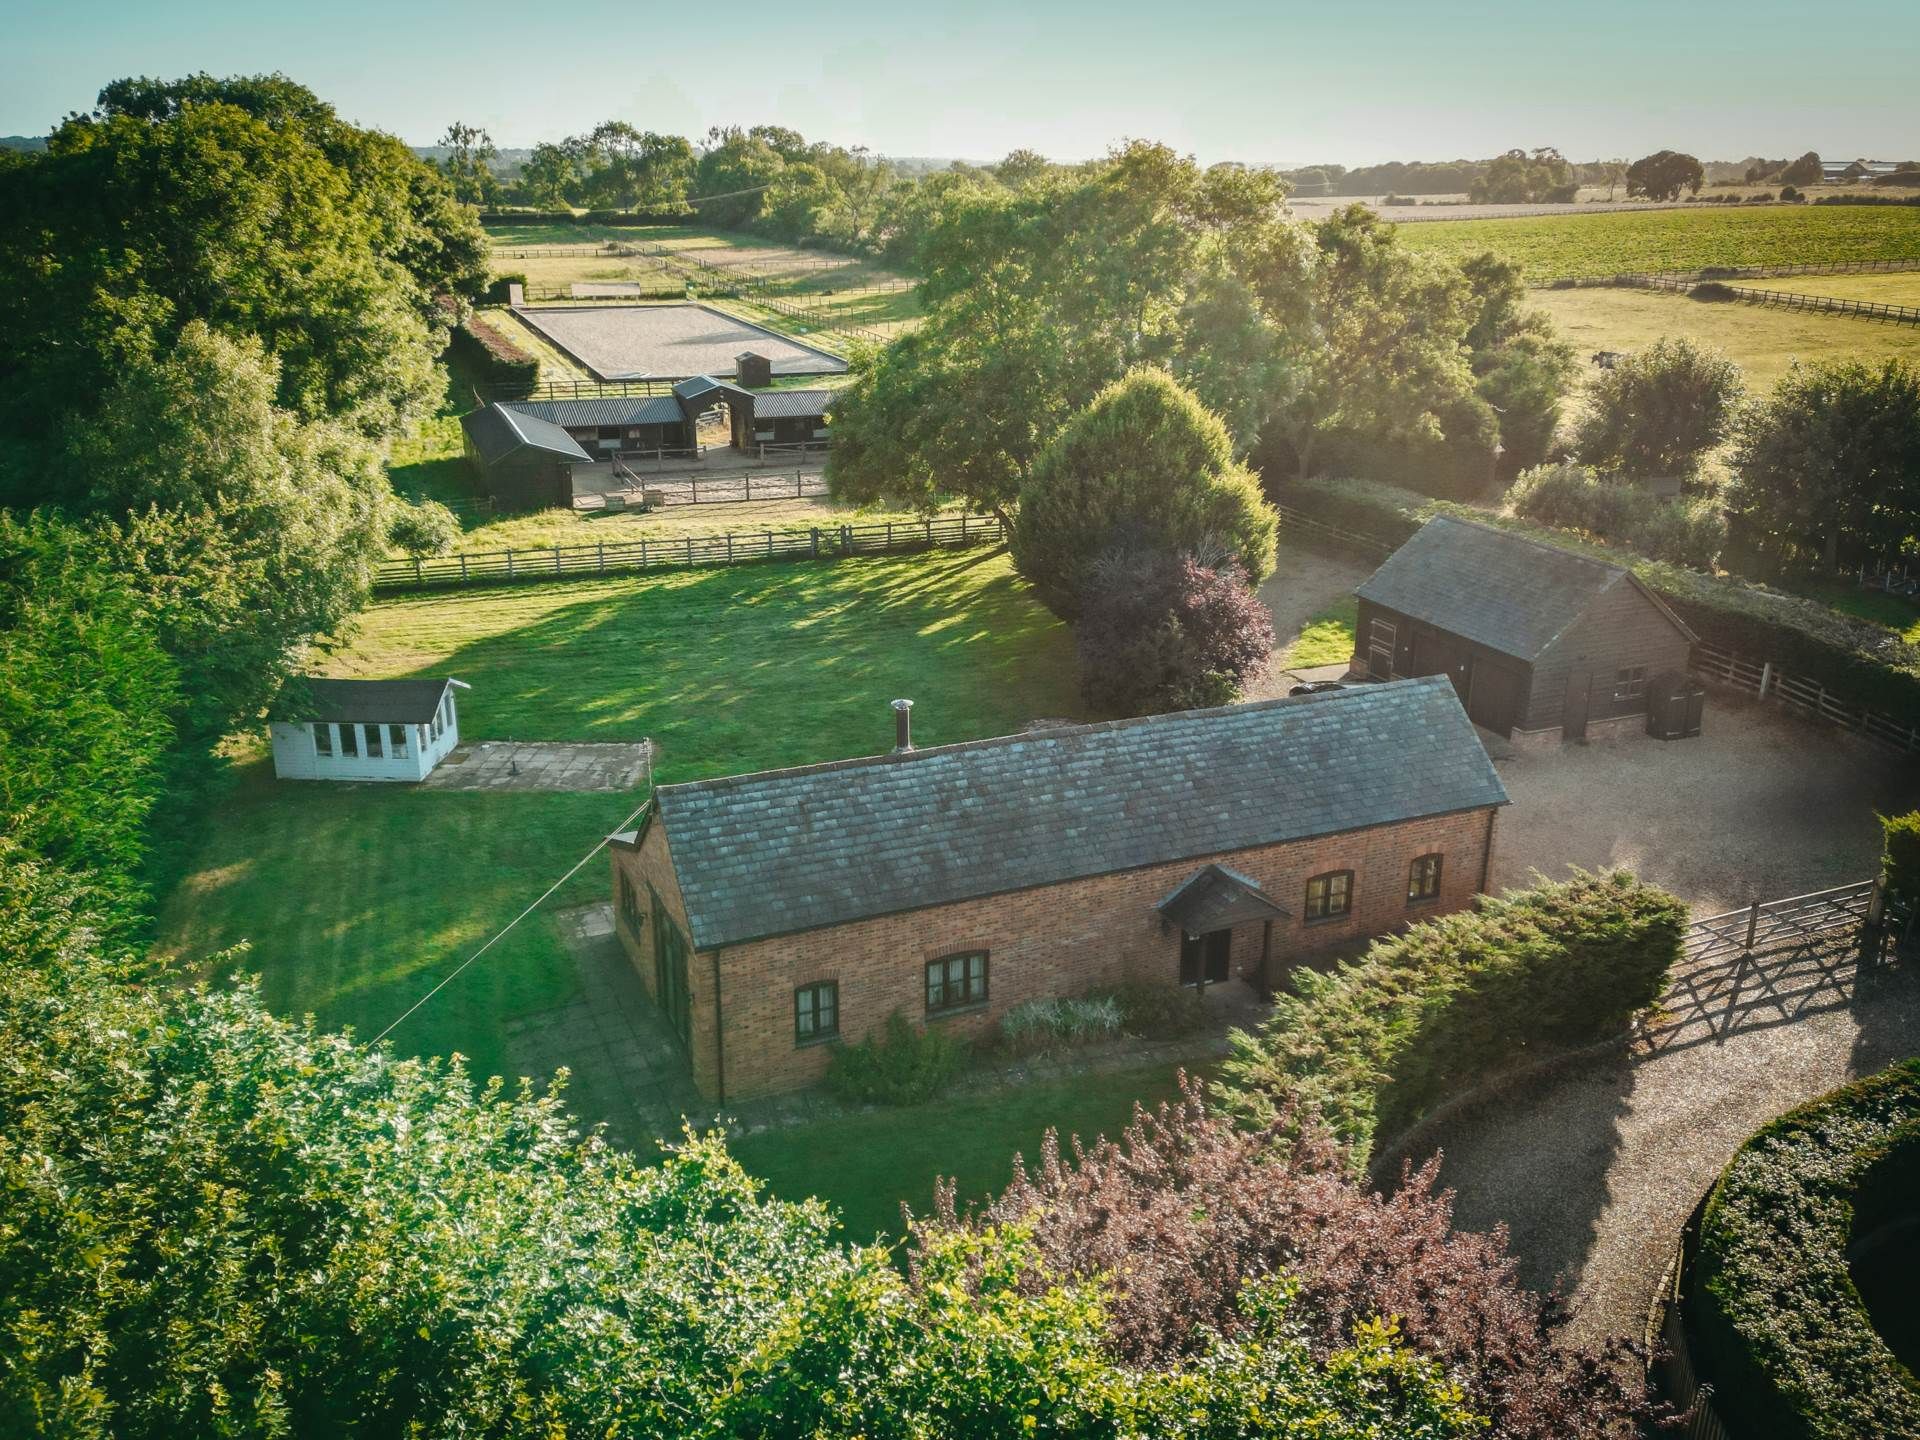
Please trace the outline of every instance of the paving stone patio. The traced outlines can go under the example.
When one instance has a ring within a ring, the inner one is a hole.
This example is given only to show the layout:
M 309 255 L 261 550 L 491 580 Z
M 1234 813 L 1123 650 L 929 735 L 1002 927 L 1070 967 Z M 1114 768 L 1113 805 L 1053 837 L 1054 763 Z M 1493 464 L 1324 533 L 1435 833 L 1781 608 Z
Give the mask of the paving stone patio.
M 650 742 L 629 743 L 534 743 L 485 741 L 459 745 L 423 783 L 426 787 L 453 790 L 557 791 L 622 791 L 636 788 L 648 773 Z

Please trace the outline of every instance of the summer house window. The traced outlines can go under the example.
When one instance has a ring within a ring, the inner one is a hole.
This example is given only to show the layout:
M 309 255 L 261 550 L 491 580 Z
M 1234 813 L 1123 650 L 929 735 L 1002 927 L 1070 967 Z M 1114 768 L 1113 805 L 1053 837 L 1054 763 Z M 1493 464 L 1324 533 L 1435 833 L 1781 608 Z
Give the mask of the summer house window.
M 967 952 L 948 956 L 928 962 L 925 968 L 927 1013 L 931 1016 L 984 1004 L 988 997 L 988 956 L 986 952 Z
M 312 729 L 316 755 L 330 758 L 333 754 L 332 729 L 331 724 L 313 724 Z
M 1337 918 L 1348 914 L 1351 907 L 1353 872 L 1345 869 L 1316 876 L 1307 881 L 1304 918 L 1309 923 Z
M 359 753 L 358 731 L 360 727 L 356 724 L 343 724 L 339 726 L 341 753 L 347 757 L 357 757 Z
M 377 724 L 371 724 L 366 727 L 366 753 L 369 758 L 382 758 L 383 754 L 381 727 Z
M 388 733 L 390 753 L 396 758 L 405 758 L 407 751 L 407 729 L 405 725 L 393 724 L 388 726 Z
M 827 981 L 798 987 L 794 994 L 795 1044 L 800 1046 L 832 1039 L 838 1036 L 838 995 L 837 982 Z
M 1440 893 L 1442 869 L 1442 856 L 1436 853 L 1420 856 L 1413 860 L 1410 865 L 1407 899 L 1410 904 L 1437 898 Z

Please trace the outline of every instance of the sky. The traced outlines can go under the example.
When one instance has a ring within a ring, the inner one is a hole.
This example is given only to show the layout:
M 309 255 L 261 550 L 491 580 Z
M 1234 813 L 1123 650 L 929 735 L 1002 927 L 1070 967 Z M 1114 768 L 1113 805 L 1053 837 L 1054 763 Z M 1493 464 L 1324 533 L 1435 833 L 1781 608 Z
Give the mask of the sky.
M 1426 3 L 1380 0 L 1224 4 L 1214 0 L 969 0 L 965 3 L 646 0 L 468 0 L 455 4 L 360 0 L 0 0 L 0 134 L 42 134 L 119 76 L 286 72 L 355 120 L 430 145 L 453 119 L 485 127 L 502 147 L 556 140 L 610 118 L 697 138 L 712 124 L 778 123 L 825 140 L 894 155 L 992 159 L 1021 146 L 1067 161 L 1100 153 L 1130 136 L 1164 141 L 1203 160 L 1291 164 L 1475 157 L 1551 144 L 1574 158 L 1632 157 L 1666 146 L 1711 159 L 1798 155 L 1920 158 L 1920 0 L 1829 0 L 1818 7 L 1767 0 L 1643 0 Z

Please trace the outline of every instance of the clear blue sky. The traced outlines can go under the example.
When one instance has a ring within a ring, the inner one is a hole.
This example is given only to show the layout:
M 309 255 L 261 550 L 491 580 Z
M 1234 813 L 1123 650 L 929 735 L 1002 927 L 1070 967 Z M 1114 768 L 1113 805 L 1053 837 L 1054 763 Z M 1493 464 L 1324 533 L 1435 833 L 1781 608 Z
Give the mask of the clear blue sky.
M 353 0 L 0 0 L 0 133 L 42 134 L 68 111 L 87 107 L 104 81 L 128 74 L 287 72 L 356 120 L 428 144 L 455 118 L 485 126 L 503 146 L 555 139 L 608 118 L 696 136 L 712 124 L 770 122 L 892 154 L 992 158 L 1021 145 L 1064 159 L 1096 154 L 1127 135 L 1162 139 L 1207 161 L 1342 162 L 1486 155 L 1511 146 L 1556 145 L 1575 158 L 1638 154 L 1667 145 L 1714 159 L 1818 150 L 1830 156 L 1920 157 L 1920 4 L 1913 0 L 1831 0 L 1817 7 L 1770 0 L 1589 0 L 1585 2 L 1326 0 L 1318 4 L 1151 0 L 970 0 L 966 3 L 646 0 L 470 0 L 455 5 Z

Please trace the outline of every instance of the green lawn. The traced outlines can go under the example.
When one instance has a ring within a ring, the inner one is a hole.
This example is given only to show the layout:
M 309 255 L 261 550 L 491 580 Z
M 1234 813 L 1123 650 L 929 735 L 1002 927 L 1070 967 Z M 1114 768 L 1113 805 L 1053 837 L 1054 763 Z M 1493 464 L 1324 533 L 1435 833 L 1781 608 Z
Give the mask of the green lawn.
M 451 673 L 474 686 L 461 700 L 465 739 L 580 740 L 655 739 L 661 779 L 680 780 L 878 752 L 892 743 L 891 697 L 915 698 L 917 739 L 930 744 L 1009 732 L 1036 717 L 1078 715 L 1069 632 L 1032 600 L 1003 553 L 977 550 L 445 593 L 376 604 L 328 670 L 368 678 Z M 200 973 L 212 953 L 246 939 L 254 947 L 237 965 L 260 972 L 273 1006 L 373 1035 L 561 874 L 637 803 L 637 795 L 464 794 L 397 787 L 276 783 L 258 759 L 248 762 L 163 909 L 160 949 Z M 510 1021 L 565 1001 L 573 991 L 569 959 L 552 924 L 537 914 L 392 1037 L 401 1053 L 465 1052 L 485 1074 L 503 1065 Z M 553 904 L 593 900 L 606 892 L 605 868 L 591 864 Z
M 1353 658 L 1357 620 L 1357 599 L 1347 595 L 1308 620 L 1294 644 L 1287 650 L 1283 664 L 1289 668 L 1304 668 L 1348 662 Z
M 1130 1119 L 1135 1100 L 1151 1105 L 1176 1094 L 1178 1066 L 1155 1066 L 967 1094 L 954 1100 L 897 1110 L 880 1110 L 744 1136 L 730 1142 L 730 1149 L 748 1170 L 766 1180 L 777 1197 L 796 1200 L 816 1195 L 838 1211 L 847 1239 L 863 1243 L 878 1236 L 890 1241 L 900 1237 L 902 1200 L 923 1216 L 930 1211 L 935 1178 L 955 1178 L 962 1205 L 1003 1189 L 1012 1177 L 1012 1158 L 1016 1152 L 1033 1162 L 1048 1127 L 1091 1141 L 1097 1135 L 1117 1136 Z
M 1403 227 L 1398 235 L 1411 248 L 1458 258 L 1489 249 L 1520 263 L 1535 281 L 1575 275 L 1600 275 L 1623 271 L 1913 258 L 1920 254 L 1920 207 L 1771 205 L 1647 211 L 1611 211 L 1583 214 L 1424 222 Z

